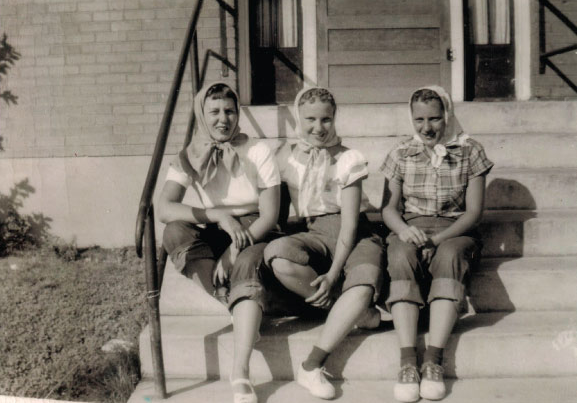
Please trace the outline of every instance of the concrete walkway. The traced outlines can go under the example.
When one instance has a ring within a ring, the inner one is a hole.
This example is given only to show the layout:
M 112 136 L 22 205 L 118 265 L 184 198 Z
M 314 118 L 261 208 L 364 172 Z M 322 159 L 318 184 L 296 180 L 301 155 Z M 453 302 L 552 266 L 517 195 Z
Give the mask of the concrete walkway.
M 529 378 L 448 380 L 447 384 L 449 393 L 442 403 L 568 403 L 577 401 L 577 377 L 565 378 Z M 169 396 L 164 402 L 171 403 L 198 403 L 202 402 L 219 403 L 232 403 L 232 392 L 227 382 L 219 380 L 198 380 L 170 379 L 167 385 Z M 394 381 L 345 381 L 336 382 L 338 394 L 335 402 L 350 403 L 395 402 L 392 394 Z M 276 381 L 257 384 L 256 389 L 260 403 L 318 403 L 324 401 L 311 396 L 295 382 L 284 382 Z M 152 381 L 142 381 L 128 403 L 146 403 L 154 401 L 154 386 Z

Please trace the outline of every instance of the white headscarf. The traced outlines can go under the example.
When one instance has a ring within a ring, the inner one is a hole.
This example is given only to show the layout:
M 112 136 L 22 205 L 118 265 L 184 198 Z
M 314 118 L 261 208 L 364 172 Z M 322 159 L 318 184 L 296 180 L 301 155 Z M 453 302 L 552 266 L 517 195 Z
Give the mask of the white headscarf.
M 188 146 L 179 153 L 179 162 L 182 168 L 187 174 L 200 183 L 202 187 L 206 186 L 210 180 L 214 178 L 218 169 L 224 168 L 234 177 L 239 176 L 242 172 L 242 168 L 237 154 L 234 148 L 236 146 L 242 144 L 248 140 L 248 136 L 240 131 L 238 124 L 232 131 L 230 138 L 224 142 L 218 141 L 212 138 L 204 116 L 204 106 L 208 91 L 216 85 L 221 84 L 227 87 L 236 97 L 236 105 L 237 112 L 240 112 L 238 101 L 238 95 L 225 82 L 216 82 L 205 86 L 196 94 L 194 101 L 194 110 L 196 123 L 191 142 Z
M 413 92 L 409 100 L 409 115 L 412 126 L 413 122 L 411 100 L 414 94 L 418 91 L 427 89 L 436 93 L 441 100 L 444 110 L 445 129 L 441 141 L 433 147 L 431 157 L 431 163 L 435 168 L 439 168 L 448 153 L 447 149 L 451 146 L 460 145 L 468 138 L 468 135 L 463 134 L 463 130 L 459 122 L 454 113 L 454 108 L 452 100 L 447 91 L 442 87 L 433 85 L 420 88 Z M 415 129 L 414 140 L 422 144 L 422 140 Z

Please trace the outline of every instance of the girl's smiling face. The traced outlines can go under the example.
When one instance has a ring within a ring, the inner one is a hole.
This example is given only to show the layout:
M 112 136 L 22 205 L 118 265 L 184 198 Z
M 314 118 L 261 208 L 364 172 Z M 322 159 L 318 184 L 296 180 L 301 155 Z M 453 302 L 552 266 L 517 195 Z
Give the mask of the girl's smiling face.
M 444 136 L 446 125 L 444 117 L 444 109 L 442 104 L 438 99 L 434 99 L 426 102 L 416 101 L 411 106 L 413 125 L 418 135 L 426 146 L 431 149 L 437 144 L 441 143 Z
M 234 100 L 230 98 L 215 99 L 210 96 L 206 98 L 204 106 L 204 117 L 210 133 L 211 138 L 219 142 L 225 142 L 229 140 L 235 129 L 238 123 L 238 112 Z
M 316 99 L 313 103 L 307 102 L 299 106 L 299 112 L 301 131 L 305 141 L 315 147 L 321 147 L 325 144 L 334 125 L 334 107 L 328 102 L 323 102 Z

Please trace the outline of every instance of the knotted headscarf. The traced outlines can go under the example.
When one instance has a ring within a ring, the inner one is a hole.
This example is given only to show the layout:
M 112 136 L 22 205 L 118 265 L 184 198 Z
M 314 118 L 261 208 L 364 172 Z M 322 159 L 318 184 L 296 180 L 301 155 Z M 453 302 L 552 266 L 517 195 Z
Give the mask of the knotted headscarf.
M 220 84 L 224 85 L 232 91 L 236 97 L 235 106 L 238 113 L 240 113 L 237 93 L 225 83 L 221 82 L 217 82 L 203 87 L 197 94 L 194 99 L 194 111 L 196 122 L 191 142 L 187 147 L 180 152 L 178 157 L 181 167 L 190 177 L 199 182 L 203 188 L 216 176 L 218 169 L 225 169 L 234 177 L 240 176 L 243 172 L 235 147 L 246 142 L 249 137 L 245 134 L 241 133 L 237 123 L 236 127 L 232 128 L 232 133 L 228 140 L 223 142 L 215 140 L 211 135 L 204 114 L 204 108 L 207 92 L 214 86 Z
M 440 142 L 434 146 L 431 155 L 431 164 L 436 168 L 440 167 L 444 158 L 451 153 L 460 153 L 460 149 L 455 148 L 459 146 L 468 138 L 468 135 L 464 134 L 461 126 L 454 113 L 454 108 L 452 100 L 450 96 L 445 89 L 439 86 L 428 86 L 417 89 L 411 96 L 410 100 L 415 92 L 426 89 L 435 92 L 440 98 L 444 108 L 444 112 L 445 130 L 442 138 Z M 418 133 L 414 133 L 413 139 L 424 146 L 423 142 Z M 413 123 L 412 114 L 412 107 L 410 104 L 409 111 L 409 116 L 412 124 Z
M 318 87 L 302 89 L 297 95 L 294 102 L 294 108 L 296 120 L 296 132 L 299 138 L 295 155 L 296 159 L 305 165 L 304 173 L 299 184 L 298 214 L 302 217 L 306 217 L 310 215 L 311 207 L 322 201 L 322 193 L 324 188 L 325 178 L 333 159 L 330 148 L 341 144 L 341 138 L 337 135 L 334 122 L 330 130 L 325 137 L 322 146 L 313 145 L 306 140 L 306 136 L 301 129 L 301 118 L 299 108 L 299 104 L 303 96 L 308 92 L 315 89 L 328 90 Z M 317 99 L 313 102 L 322 102 Z

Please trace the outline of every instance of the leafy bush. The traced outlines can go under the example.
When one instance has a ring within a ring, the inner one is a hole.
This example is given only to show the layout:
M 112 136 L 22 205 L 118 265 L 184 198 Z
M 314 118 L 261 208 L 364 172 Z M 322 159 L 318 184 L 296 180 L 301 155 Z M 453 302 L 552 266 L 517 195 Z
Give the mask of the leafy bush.
M 0 257 L 9 255 L 17 251 L 25 250 L 39 246 L 49 241 L 54 242 L 54 237 L 51 238 L 48 232 L 51 219 L 39 213 L 29 214 L 24 214 L 20 212 L 26 198 L 36 190 L 29 184 L 29 179 L 24 179 L 14 185 L 7 195 L 0 194 Z

